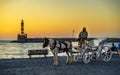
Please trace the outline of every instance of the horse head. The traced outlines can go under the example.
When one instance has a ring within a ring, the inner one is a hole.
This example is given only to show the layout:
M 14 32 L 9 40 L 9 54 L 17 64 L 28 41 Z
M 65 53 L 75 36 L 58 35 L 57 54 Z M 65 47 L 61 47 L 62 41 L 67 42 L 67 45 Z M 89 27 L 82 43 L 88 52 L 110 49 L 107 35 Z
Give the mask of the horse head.
M 44 38 L 43 47 L 44 48 L 48 46 L 49 44 L 49 39 L 48 38 Z

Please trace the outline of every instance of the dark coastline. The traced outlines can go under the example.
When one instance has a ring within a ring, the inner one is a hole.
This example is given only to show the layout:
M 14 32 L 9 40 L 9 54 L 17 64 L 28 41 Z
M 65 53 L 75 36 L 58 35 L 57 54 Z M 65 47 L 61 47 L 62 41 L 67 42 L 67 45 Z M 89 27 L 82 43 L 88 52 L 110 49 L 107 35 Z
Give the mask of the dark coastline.
M 11 43 L 39 43 L 43 42 L 43 38 L 34 38 L 30 39 L 25 40 L 27 41 L 20 42 L 16 40 L 11 41 Z M 51 38 L 56 40 L 59 41 L 73 41 L 71 42 L 76 41 L 77 41 L 78 38 Z M 120 38 L 107 38 L 107 41 L 110 42 L 120 42 Z M 88 38 L 89 41 L 97 38 Z

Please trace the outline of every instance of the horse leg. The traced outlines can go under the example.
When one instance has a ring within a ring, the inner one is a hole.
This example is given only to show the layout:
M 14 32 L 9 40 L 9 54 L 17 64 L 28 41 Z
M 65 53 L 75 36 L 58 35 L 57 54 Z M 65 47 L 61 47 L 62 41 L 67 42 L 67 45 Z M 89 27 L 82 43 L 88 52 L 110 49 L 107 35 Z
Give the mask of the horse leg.
M 70 63 L 70 59 L 69 61 L 70 57 L 68 52 L 66 52 L 67 56 L 66 64 L 69 64 Z
M 55 54 L 55 66 L 58 66 L 58 55 L 57 57 L 58 53 L 57 51 Z
M 55 66 L 55 52 L 52 52 L 54 56 L 53 59 L 54 59 L 53 66 Z
M 73 63 L 73 55 L 71 51 L 70 54 L 70 63 Z

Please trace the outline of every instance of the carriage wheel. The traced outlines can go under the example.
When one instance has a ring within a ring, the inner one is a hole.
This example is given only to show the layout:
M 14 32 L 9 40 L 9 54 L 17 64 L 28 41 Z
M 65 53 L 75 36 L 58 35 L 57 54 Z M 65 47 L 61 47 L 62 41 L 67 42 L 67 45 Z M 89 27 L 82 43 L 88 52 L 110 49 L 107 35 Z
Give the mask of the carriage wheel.
M 78 59 L 78 55 L 74 55 L 73 57 L 73 61 L 76 62 L 77 62 L 79 58 Z
M 102 49 L 101 57 L 103 61 L 107 62 L 111 60 L 112 56 L 112 52 L 110 48 L 106 46 L 107 47 L 104 47 L 103 51 Z
M 91 58 L 89 52 L 84 52 L 86 53 L 83 53 L 82 59 L 85 64 L 88 64 L 89 63 Z

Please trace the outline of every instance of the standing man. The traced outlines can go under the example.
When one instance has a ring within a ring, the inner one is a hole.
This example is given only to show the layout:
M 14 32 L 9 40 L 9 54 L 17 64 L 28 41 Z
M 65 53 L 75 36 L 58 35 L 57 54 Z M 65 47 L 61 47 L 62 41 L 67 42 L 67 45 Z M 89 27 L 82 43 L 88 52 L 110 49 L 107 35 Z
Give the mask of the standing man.
M 112 45 L 111 50 L 113 51 L 117 51 L 117 48 L 113 42 Z
M 118 54 L 120 57 L 120 43 L 119 41 L 118 48 Z
M 83 45 L 86 39 L 87 41 L 88 33 L 86 30 L 86 27 L 83 27 L 82 31 L 80 32 L 78 38 L 79 36 L 79 45 L 81 49 L 82 45 L 82 43 Z

